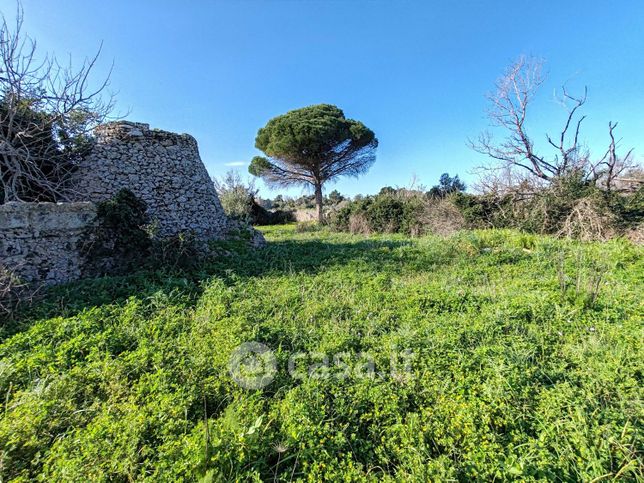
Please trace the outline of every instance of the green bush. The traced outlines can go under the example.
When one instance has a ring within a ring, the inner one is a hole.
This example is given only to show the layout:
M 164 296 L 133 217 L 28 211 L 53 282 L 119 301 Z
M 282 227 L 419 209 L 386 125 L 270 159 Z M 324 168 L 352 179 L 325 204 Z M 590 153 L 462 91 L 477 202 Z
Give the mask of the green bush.
M 603 191 L 581 176 L 574 174 L 554 181 L 548 186 L 529 194 L 481 195 L 458 193 L 451 196 L 452 201 L 462 214 L 469 228 L 517 228 L 531 233 L 561 235 L 584 239 L 603 239 L 618 235 L 636 226 L 644 220 L 644 188 L 630 195 Z
M 246 222 L 251 222 L 251 218 L 254 202 L 257 191 L 252 183 L 244 183 L 241 178 L 238 172 L 232 170 L 227 172 L 222 179 L 213 179 L 218 196 L 226 215 L 234 219 Z
M 267 210 L 256 202 L 257 190 L 252 182 L 247 183 L 243 182 L 240 175 L 235 171 L 230 171 L 221 179 L 215 179 L 214 183 L 218 194 L 219 199 L 227 216 L 235 220 L 254 225 L 271 225 L 288 223 L 295 221 L 294 214 L 289 210 L 283 210 L 278 208 L 272 211 Z
M 295 221 L 295 217 L 293 211 L 280 210 L 278 209 L 270 211 L 264 208 L 253 200 L 250 215 L 250 222 L 254 225 L 262 226 L 283 224 L 290 223 Z
M 462 215 L 468 227 L 473 228 L 507 228 L 513 226 L 515 218 L 513 211 L 513 207 L 516 203 L 514 199 L 510 196 L 478 195 L 467 193 L 457 193 L 451 196 L 451 199 Z
M 173 272 L 178 270 L 183 271 L 195 270 L 201 266 L 207 249 L 204 242 L 197 240 L 193 234 L 189 232 L 185 232 L 173 236 L 160 239 L 154 239 L 152 244 L 151 255 L 148 260 L 143 260 L 143 266 Z
M 185 232 L 169 237 L 156 237 L 155 228 L 147 213 L 147 205 L 129 190 L 123 189 L 109 200 L 99 203 L 97 207 L 98 226 L 89 232 L 82 242 L 80 248 L 84 256 L 84 275 L 88 276 L 120 274 L 142 269 L 161 270 L 167 272 L 195 270 L 202 264 L 208 249 L 205 243 L 196 239 L 193 233 Z
M 638 225 L 644 222 L 644 186 L 632 193 L 622 195 L 611 193 L 607 196 L 607 201 L 612 211 L 616 214 L 620 224 L 624 228 L 630 228 Z
M 342 231 L 346 232 L 349 231 L 349 227 L 350 219 L 352 213 L 355 208 L 353 203 L 349 202 L 331 213 L 331 214 L 326 220 L 327 225 L 333 230 L 338 231 Z
M 393 233 L 418 234 L 420 222 L 426 201 L 425 197 L 419 193 L 408 193 L 403 195 L 395 193 L 384 192 L 375 196 L 369 196 L 349 202 L 331 213 L 328 223 L 331 228 L 338 231 L 356 231 L 351 229 L 352 220 L 364 220 L 365 228 L 357 231 L 379 233 Z
M 148 228 L 150 221 L 147 211 L 147 204 L 127 189 L 122 189 L 112 198 L 97 204 L 97 215 L 98 225 L 96 229 L 92 230 L 82 242 L 80 247 L 85 259 L 85 271 L 93 275 L 130 270 L 140 266 L 151 255 L 152 241 Z
M 592 205 L 603 211 L 605 207 L 602 192 L 580 175 L 570 175 L 553 181 L 550 186 L 539 191 L 521 207 L 525 208 L 519 211 L 515 226 L 530 232 L 546 234 L 557 234 L 563 227 L 573 208 L 578 201 L 585 198 L 592 198 Z

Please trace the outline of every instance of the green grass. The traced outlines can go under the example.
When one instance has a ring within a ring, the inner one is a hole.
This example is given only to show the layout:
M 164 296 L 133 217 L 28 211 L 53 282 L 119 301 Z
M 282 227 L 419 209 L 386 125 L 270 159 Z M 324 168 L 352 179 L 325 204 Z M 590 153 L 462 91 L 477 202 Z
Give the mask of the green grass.
M 295 480 L 366 481 L 532 480 L 585 481 L 643 479 L 643 323 L 644 263 L 641 249 L 621 240 L 600 244 L 583 244 L 504 231 L 465 232 L 448 239 L 392 236 L 363 237 L 316 232 L 296 233 L 292 226 L 266 228 L 269 247 L 255 253 L 231 245 L 234 254 L 212 261 L 199 272 L 176 274 L 146 272 L 78 283 L 55 289 L 48 298 L 4 325 L 0 338 L 0 473 L 1 481 L 39 479 L 54 481 L 125 480 L 287 481 Z M 228 366 L 232 350 L 245 341 L 259 341 L 273 349 L 279 369 L 272 383 L 260 390 L 243 390 L 230 377 Z M 303 352 L 333 354 L 343 353 L 356 365 L 362 352 L 374 359 L 376 375 L 339 377 L 335 366 L 328 377 L 291 378 L 286 370 L 289 356 Z M 389 373 L 390 358 L 411 350 L 410 372 Z

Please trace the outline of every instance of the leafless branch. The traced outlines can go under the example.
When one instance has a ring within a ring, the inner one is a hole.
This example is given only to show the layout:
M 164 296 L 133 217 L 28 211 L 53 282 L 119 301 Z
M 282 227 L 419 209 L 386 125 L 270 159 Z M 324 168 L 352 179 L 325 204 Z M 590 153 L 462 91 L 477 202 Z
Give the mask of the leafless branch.
M 554 166 L 536 153 L 533 142 L 527 132 L 525 124 L 529 106 L 537 91 L 544 81 L 542 60 L 522 56 L 508 68 L 504 74 L 496 83 L 496 90 L 487 96 L 490 103 L 488 116 L 494 126 L 503 129 L 507 134 L 504 140 L 499 143 L 494 142 L 491 133 L 483 133 L 477 141 L 470 141 L 470 146 L 476 151 L 501 162 L 501 166 L 508 167 L 517 167 L 526 170 L 536 177 L 549 180 L 556 170 Z
M 106 119 L 114 107 L 114 96 L 102 96 L 108 85 L 111 69 L 107 76 L 94 87 L 91 78 L 102 50 L 102 44 L 93 57 L 86 59 L 79 68 L 74 68 L 70 59 L 66 64 L 61 64 L 55 56 L 49 55 L 38 61 L 36 41 L 22 33 L 24 15 L 22 7 L 18 5 L 15 23 L 10 26 L 6 18 L 2 16 L 0 29 L 0 202 L 16 201 L 65 200 L 69 194 L 69 180 L 75 166 L 75 158 L 91 138 L 91 130 Z
M 594 181 L 599 182 L 608 192 L 612 190 L 615 183 L 622 174 L 635 167 L 635 163 L 633 159 L 633 149 L 629 150 L 624 156 L 620 156 L 617 152 L 620 141 L 615 139 L 615 133 L 618 123 L 609 122 L 609 135 L 610 141 L 608 149 L 602 158 L 597 162 L 591 165 L 591 170 Z
M 469 141 L 470 147 L 494 160 L 490 170 L 503 171 L 505 179 L 512 179 L 515 171 L 524 172 L 531 178 L 549 182 L 571 173 L 577 173 L 594 183 L 598 183 L 608 190 L 612 188 L 615 180 L 621 173 L 633 166 L 632 150 L 622 157 L 618 156 L 617 149 L 619 142 L 615 140 L 614 131 L 618 123 L 609 123 L 610 145 L 605 155 L 598 161 L 593 161 L 590 154 L 582 145 L 580 139 L 581 126 L 587 116 L 579 114 L 587 99 L 588 91 L 585 87 L 582 95 L 577 97 L 569 93 L 566 87 L 562 87 L 559 102 L 568 112 L 563 126 L 556 137 L 546 135 L 547 144 L 556 150 L 549 158 L 537 152 L 533 141 L 526 128 L 526 121 L 530 104 L 544 80 L 542 74 L 543 60 L 523 56 L 514 62 L 496 83 L 496 91 L 488 96 L 490 104 L 488 116 L 494 127 L 501 128 L 505 136 L 500 142 L 496 141 L 489 132 L 482 133 L 476 141 Z M 498 177 L 494 177 L 489 184 L 499 186 Z

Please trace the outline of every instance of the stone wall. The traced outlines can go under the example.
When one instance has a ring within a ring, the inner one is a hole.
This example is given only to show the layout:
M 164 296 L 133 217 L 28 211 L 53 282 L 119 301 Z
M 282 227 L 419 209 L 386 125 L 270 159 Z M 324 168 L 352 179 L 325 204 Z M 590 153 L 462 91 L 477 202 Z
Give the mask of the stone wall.
M 82 260 L 79 249 L 79 243 L 87 231 L 96 225 L 96 209 L 94 204 L 85 202 L 76 203 L 8 203 L 0 206 L 0 264 L 18 276 L 22 281 L 33 284 L 52 285 L 78 279 L 82 273 Z
M 11 203 L 0 206 L 0 266 L 10 270 L 27 283 L 52 285 L 81 278 L 83 268 L 78 243 L 82 236 L 96 223 L 96 203 L 112 198 L 121 189 L 127 188 L 147 204 L 150 217 L 157 228 L 156 235 L 162 238 L 189 231 L 201 240 L 214 240 L 235 237 L 248 238 L 253 246 L 262 246 L 265 242 L 260 232 L 226 217 L 210 177 L 200 158 L 196 140 L 190 135 L 173 133 L 149 128 L 147 124 L 120 121 L 103 125 L 95 130 L 96 141 L 89 155 L 80 162 L 74 180 L 75 202 L 58 204 L 48 203 Z
M 304 222 L 317 221 L 317 213 L 316 209 L 299 209 L 294 212 L 295 221 L 300 222 Z
M 149 128 L 148 124 L 121 121 L 103 125 L 95 130 L 96 143 L 91 153 L 81 162 L 76 178 L 76 200 L 99 202 L 110 198 L 121 189 L 127 188 L 147 203 L 150 216 L 157 223 L 159 236 L 169 236 L 189 230 L 202 239 L 225 239 L 229 224 L 209 175 L 200 157 L 196 140 L 188 134 L 178 134 Z

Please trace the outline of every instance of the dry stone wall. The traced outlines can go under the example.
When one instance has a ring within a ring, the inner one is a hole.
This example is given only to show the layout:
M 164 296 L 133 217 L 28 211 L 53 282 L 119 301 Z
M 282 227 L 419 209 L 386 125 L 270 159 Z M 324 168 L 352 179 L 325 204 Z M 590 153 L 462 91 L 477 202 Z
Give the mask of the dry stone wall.
M 148 124 L 121 121 L 102 125 L 95 131 L 96 143 L 91 153 L 80 164 L 75 188 L 77 200 L 99 202 L 110 198 L 123 188 L 127 188 L 147 203 L 150 216 L 157 223 L 159 236 L 171 236 L 188 230 L 203 239 L 225 239 L 230 226 L 207 170 L 201 161 L 196 140 L 188 134 L 178 134 L 150 128 Z
M 8 203 L 0 206 L 0 266 L 11 271 L 24 283 L 52 285 L 77 279 L 82 275 L 83 262 L 79 248 L 88 230 L 96 224 L 96 208 L 94 204 L 85 202 L 76 203 Z
M 8 269 L 26 283 L 52 285 L 78 279 L 83 275 L 84 263 L 80 242 L 98 222 L 96 216 L 96 203 L 109 199 L 125 187 L 146 202 L 150 217 L 156 225 L 156 235 L 162 238 L 189 231 L 200 240 L 213 240 L 237 237 L 248 239 L 256 247 L 266 243 L 260 232 L 226 217 L 210 177 L 200 158 L 196 140 L 190 135 L 173 133 L 149 128 L 147 124 L 121 121 L 100 126 L 95 131 L 96 141 L 89 155 L 79 163 L 73 185 L 75 202 L 66 203 L 11 203 L 0 205 L 0 269 Z

